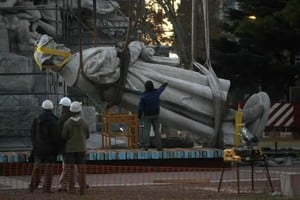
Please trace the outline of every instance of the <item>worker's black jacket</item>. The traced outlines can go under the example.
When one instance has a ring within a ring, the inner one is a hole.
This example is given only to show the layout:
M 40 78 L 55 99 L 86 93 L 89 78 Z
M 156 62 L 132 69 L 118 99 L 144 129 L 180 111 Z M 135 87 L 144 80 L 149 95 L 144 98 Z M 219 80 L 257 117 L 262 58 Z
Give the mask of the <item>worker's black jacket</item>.
M 58 119 L 58 139 L 59 151 L 60 153 L 64 153 L 65 148 L 65 144 L 67 142 L 63 139 L 62 134 L 63 127 L 65 123 L 72 115 L 73 114 L 69 111 L 70 112 L 64 112 Z
M 59 150 L 58 145 L 59 141 L 58 134 L 58 128 L 57 117 L 49 111 L 45 111 L 38 115 L 40 116 L 35 118 L 31 127 L 31 139 L 33 147 L 34 153 L 37 157 L 44 157 L 48 155 L 57 155 Z

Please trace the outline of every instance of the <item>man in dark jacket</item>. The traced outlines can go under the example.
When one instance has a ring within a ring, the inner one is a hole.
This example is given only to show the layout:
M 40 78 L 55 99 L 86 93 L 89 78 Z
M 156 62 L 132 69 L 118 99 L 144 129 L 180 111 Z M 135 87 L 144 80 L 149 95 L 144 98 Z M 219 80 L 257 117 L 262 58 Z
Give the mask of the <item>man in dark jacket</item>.
M 59 103 L 59 105 L 63 106 L 61 108 L 61 115 L 58 119 L 58 131 L 60 142 L 59 140 L 60 146 L 60 153 L 64 154 L 65 145 L 65 141 L 62 136 L 62 132 L 64 124 L 72 115 L 71 111 L 70 113 L 71 99 L 67 97 L 62 97 Z
M 159 130 L 159 126 L 160 122 L 159 123 L 160 103 L 160 99 L 159 99 L 161 94 L 167 86 L 167 82 L 164 82 L 158 89 L 154 89 L 154 87 L 153 82 L 149 80 L 145 82 L 145 92 L 141 95 L 139 104 L 138 113 L 138 118 L 144 122 L 143 140 L 142 145 L 143 145 L 143 149 L 147 151 L 149 147 L 150 143 L 149 138 L 150 140 L 150 134 L 151 126 L 152 124 L 155 135 L 156 145 L 157 150 L 161 151 L 162 149 L 161 135 Z
M 44 192 L 50 193 L 51 189 L 53 174 L 52 166 L 56 161 L 58 153 L 58 149 L 57 147 L 58 143 L 57 128 L 57 117 L 52 113 L 53 107 L 54 109 L 53 103 L 49 100 L 45 100 L 42 104 L 43 112 L 39 114 L 37 118 L 34 119 L 31 129 L 31 138 L 34 151 L 34 165 L 31 178 L 31 182 L 29 186 L 30 192 L 33 192 L 38 186 L 43 175 L 45 176 L 44 184 L 43 189 L 44 187 Z
M 58 120 L 58 130 L 59 136 L 60 150 L 60 154 L 61 154 L 63 159 L 62 166 L 62 170 L 61 175 L 59 179 L 59 182 L 61 186 L 58 190 L 59 191 L 67 191 L 67 183 L 65 175 L 66 175 L 65 156 L 64 157 L 65 147 L 65 142 L 66 142 L 62 136 L 62 132 L 64 124 L 72 115 L 71 111 L 70 113 L 71 99 L 67 97 L 64 97 L 60 99 L 59 105 L 61 105 L 61 115 Z

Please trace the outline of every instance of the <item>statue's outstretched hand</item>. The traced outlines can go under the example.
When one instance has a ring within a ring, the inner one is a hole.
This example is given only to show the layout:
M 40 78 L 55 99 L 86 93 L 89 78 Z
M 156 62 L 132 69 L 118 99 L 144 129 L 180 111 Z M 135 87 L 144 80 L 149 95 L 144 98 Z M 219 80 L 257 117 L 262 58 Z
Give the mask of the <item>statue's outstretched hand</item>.
M 167 81 L 164 81 L 162 85 L 163 87 L 167 87 L 168 83 Z

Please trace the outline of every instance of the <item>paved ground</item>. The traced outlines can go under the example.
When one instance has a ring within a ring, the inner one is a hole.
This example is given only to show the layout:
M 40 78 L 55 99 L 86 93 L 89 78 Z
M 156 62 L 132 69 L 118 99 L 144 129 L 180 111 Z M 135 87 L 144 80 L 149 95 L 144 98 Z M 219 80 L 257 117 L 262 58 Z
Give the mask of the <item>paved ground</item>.
M 153 172 L 101 174 L 87 174 L 87 181 L 90 186 L 85 195 L 62 193 L 56 192 L 59 187 L 58 180 L 59 176 L 55 175 L 53 182 L 53 194 L 44 194 L 41 188 L 33 193 L 29 193 L 27 189 L 30 180 L 30 176 L 0 176 L 0 199 L 40 199 L 114 199 L 154 200 L 153 199 L 169 200 L 217 199 L 292 199 L 282 195 L 281 190 L 282 185 L 280 178 L 282 174 L 293 173 L 300 174 L 300 163 L 298 159 L 292 159 L 291 165 L 276 167 L 268 167 L 271 177 L 274 192 L 272 192 L 266 174 L 266 168 L 259 166 L 255 166 L 253 173 L 254 179 L 254 190 L 252 190 L 252 171 L 250 166 L 244 165 L 239 168 L 239 188 L 240 194 L 237 195 L 238 187 L 235 167 L 225 170 L 219 193 L 218 188 L 220 183 L 221 169 L 187 169 L 183 172 L 176 172 L 166 169 L 165 172 Z M 277 148 L 300 148 L 300 140 L 281 140 L 277 141 Z M 263 147 L 275 145 L 274 140 L 265 140 L 259 145 Z
M 283 199 L 283 196 L 269 195 L 272 191 L 266 175 L 266 169 L 263 167 L 255 167 L 253 172 L 255 185 L 254 190 L 252 190 L 251 168 L 248 166 L 242 166 L 239 171 L 240 195 L 237 194 L 238 188 L 237 184 L 236 171 L 235 167 L 225 170 L 219 193 L 218 188 L 220 182 L 221 170 L 208 169 L 199 171 L 187 170 L 184 172 L 162 172 L 140 173 L 93 174 L 87 174 L 87 181 L 90 187 L 85 195 L 61 193 L 57 192 L 59 175 L 55 176 L 53 182 L 53 194 L 43 194 L 41 189 L 33 193 L 29 193 L 27 189 L 30 180 L 30 176 L 18 176 L 0 177 L 0 199 L 92 199 L 139 199 L 143 200 L 152 199 L 171 200 L 178 199 L 233 199 Z M 280 175 L 287 172 L 300 173 L 300 164 L 295 164 L 288 167 L 269 167 L 273 187 L 275 192 L 280 195 Z

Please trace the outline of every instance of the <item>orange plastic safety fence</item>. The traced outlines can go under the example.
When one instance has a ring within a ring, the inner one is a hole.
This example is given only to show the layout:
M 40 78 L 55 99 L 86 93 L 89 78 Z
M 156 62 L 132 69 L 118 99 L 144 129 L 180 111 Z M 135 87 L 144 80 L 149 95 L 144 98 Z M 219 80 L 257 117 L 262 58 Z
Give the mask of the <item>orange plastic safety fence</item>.
M 63 168 L 61 164 L 45 165 L 40 168 L 47 170 L 43 175 L 50 172 L 53 176 L 51 187 L 51 193 L 47 193 L 45 186 L 47 182 L 43 177 L 36 190 L 30 191 L 29 187 L 32 177 L 33 164 L 23 163 L 2 163 L 0 170 L 0 199 L 83 199 L 95 199 L 150 200 L 169 200 L 217 199 L 276 199 L 286 197 L 294 197 L 298 195 L 290 184 L 297 178 L 300 182 L 300 169 L 296 167 L 286 168 L 272 168 L 256 167 L 252 170 L 251 166 L 234 167 L 222 169 L 218 168 L 211 168 L 207 169 L 201 168 L 167 167 L 131 166 L 123 166 L 101 165 L 91 164 L 75 168 L 76 174 L 74 178 L 75 182 L 75 191 L 61 191 L 60 176 Z M 82 169 L 86 176 L 86 185 L 80 189 L 80 179 L 78 174 Z M 66 189 L 70 186 L 68 182 L 68 176 L 66 176 Z

